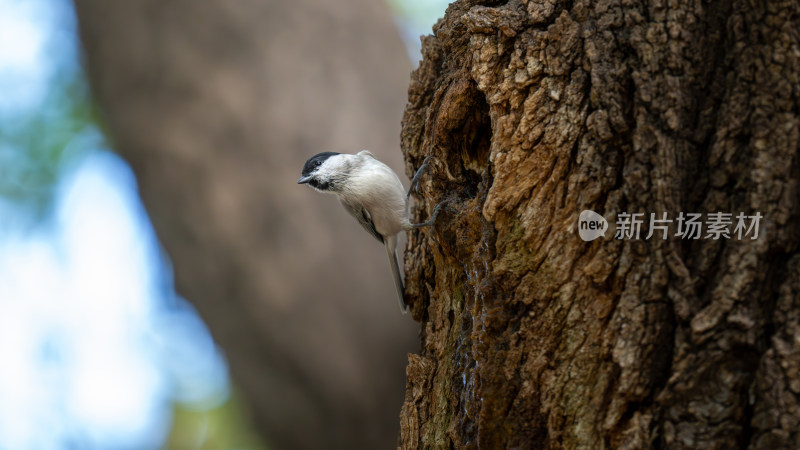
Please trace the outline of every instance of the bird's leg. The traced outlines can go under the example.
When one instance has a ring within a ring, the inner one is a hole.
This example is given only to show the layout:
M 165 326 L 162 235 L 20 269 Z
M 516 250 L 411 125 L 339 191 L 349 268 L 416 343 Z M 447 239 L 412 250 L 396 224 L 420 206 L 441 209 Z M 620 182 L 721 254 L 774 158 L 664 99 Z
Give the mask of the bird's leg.
M 433 225 L 436 220 L 436 218 L 445 202 L 444 200 L 435 206 L 432 217 L 429 221 L 423 223 L 415 224 L 411 224 L 409 228 L 414 229 L 430 226 Z
M 432 155 L 426 157 L 421 165 L 417 170 L 413 177 L 407 195 L 407 199 L 414 192 L 416 191 L 419 186 L 422 177 L 430 166 L 430 161 L 435 157 Z M 410 224 L 410 229 L 416 229 L 433 225 L 437 216 L 445 202 L 443 201 L 435 206 L 431 219 L 427 222 L 416 224 Z
M 433 157 L 432 155 L 425 158 L 422 164 L 418 169 L 413 177 L 407 194 L 407 198 L 417 189 L 423 174 L 426 172 L 429 166 L 429 162 Z

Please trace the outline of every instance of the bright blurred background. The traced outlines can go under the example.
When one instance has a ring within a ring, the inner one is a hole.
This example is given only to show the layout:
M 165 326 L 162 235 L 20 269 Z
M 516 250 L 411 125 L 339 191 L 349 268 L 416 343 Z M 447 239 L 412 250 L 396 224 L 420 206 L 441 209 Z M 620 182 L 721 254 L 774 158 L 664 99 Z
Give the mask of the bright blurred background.
M 63 0 L 0 0 L 0 449 L 265 448 L 265 444 L 249 427 L 236 403 L 235 386 L 231 386 L 224 355 L 189 302 L 174 293 L 169 259 L 162 251 L 138 196 L 134 173 L 108 143 L 91 98 L 81 59 L 72 2 Z M 389 1 L 414 65 L 419 58 L 419 35 L 427 34 L 448 3 L 443 0 Z

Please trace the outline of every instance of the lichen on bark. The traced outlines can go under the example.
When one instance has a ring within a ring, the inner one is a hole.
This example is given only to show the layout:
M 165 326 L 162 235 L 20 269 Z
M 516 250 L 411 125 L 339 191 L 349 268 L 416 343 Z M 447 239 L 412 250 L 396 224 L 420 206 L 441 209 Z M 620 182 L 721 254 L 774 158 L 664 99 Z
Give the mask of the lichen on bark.
M 407 290 L 414 317 L 422 322 L 422 352 L 409 358 L 406 400 L 401 415 L 401 445 L 405 448 L 649 448 L 791 448 L 800 446 L 800 281 L 797 246 L 800 117 L 800 4 L 791 1 L 706 3 L 694 1 L 455 1 L 423 43 L 423 60 L 412 76 L 401 141 L 410 175 L 429 154 L 436 157 L 431 174 L 421 186 L 425 201 L 415 211 L 419 220 L 429 217 L 437 203 L 444 203 L 433 230 L 412 233 L 406 250 Z M 578 214 L 588 208 L 612 220 L 618 213 L 703 213 L 762 214 L 759 239 L 701 239 L 661 238 L 580 240 L 576 231 Z

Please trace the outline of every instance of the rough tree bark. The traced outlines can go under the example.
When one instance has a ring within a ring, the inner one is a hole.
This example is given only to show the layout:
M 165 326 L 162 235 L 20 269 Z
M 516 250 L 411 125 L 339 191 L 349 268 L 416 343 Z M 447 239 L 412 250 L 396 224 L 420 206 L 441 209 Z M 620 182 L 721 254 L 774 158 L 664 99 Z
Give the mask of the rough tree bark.
M 409 175 L 430 154 L 439 159 L 422 189 L 427 200 L 415 213 L 428 218 L 437 202 L 446 202 L 432 231 L 412 234 L 406 256 L 408 293 L 415 318 L 422 322 L 422 351 L 408 363 L 406 398 L 401 417 L 401 441 L 403 448 L 800 448 L 800 257 L 798 253 L 800 88 L 800 4 L 796 1 L 734 2 L 590 0 L 561 1 L 549 0 L 455 1 L 423 45 L 424 60 L 412 76 L 401 138 Z M 613 222 L 621 212 L 667 214 L 731 212 L 763 215 L 758 239 L 680 239 L 673 222 L 669 238 L 642 238 L 582 240 L 577 235 L 578 213 L 590 208 Z
M 406 352 L 415 348 L 417 325 L 399 314 L 384 251 L 331 199 L 296 184 L 304 160 L 320 151 L 354 152 L 366 148 L 400 168 L 399 129 L 410 65 L 385 3 L 370 0 L 214 1 L 170 0 L 75 0 L 92 87 L 110 129 L 114 146 L 131 164 L 137 176 L 142 197 L 160 239 L 173 261 L 177 291 L 195 304 L 227 357 L 239 396 L 250 408 L 256 426 L 275 448 L 385 448 L 397 444 Z

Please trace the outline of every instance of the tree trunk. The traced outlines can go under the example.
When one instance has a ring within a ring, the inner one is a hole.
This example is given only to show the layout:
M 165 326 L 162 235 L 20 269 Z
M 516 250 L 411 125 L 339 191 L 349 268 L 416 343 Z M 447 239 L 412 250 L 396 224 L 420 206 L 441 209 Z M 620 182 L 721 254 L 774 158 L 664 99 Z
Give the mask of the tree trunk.
M 401 138 L 409 174 L 430 154 L 437 158 L 422 188 L 426 201 L 415 213 L 425 220 L 439 201 L 445 203 L 432 230 L 412 234 L 406 256 L 408 293 L 415 318 L 422 322 L 422 351 L 410 357 L 401 426 L 403 448 L 800 448 L 800 259 L 798 241 L 800 161 L 800 5 L 797 1 L 727 2 L 526 1 L 488 2 L 458 0 L 423 42 L 424 60 L 412 76 Z M 607 236 L 586 243 L 578 236 L 578 216 L 584 210 L 596 210 L 613 225 L 631 213 L 645 213 L 640 239 Z M 731 237 L 713 240 L 704 225 L 701 240 L 676 237 L 679 213 L 699 213 L 707 225 L 715 212 L 732 213 Z M 758 237 L 737 238 L 733 231 L 738 213 L 762 216 Z M 672 219 L 667 240 L 660 231 L 646 239 L 652 213 Z
M 391 164 L 400 167 L 399 128 L 410 65 L 386 5 L 371 0 L 213 1 L 171 0 L 75 0 L 92 87 L 108 125 L 115 148 L 130 162 L 139 180 L 140 193 L 160 239 L 174 263 L 177 290 L 195 305 L 228 359 L 238 395 L 250 408 L 255 424 L 274 448 L 384 448 L 396 446 L 406 353 L 416 347 L 416 324 L 399 314 L 383 248 L 361 229 L 336 202 L 295 183 L 306 158 L 326 150 L 352 153 L 367 148 Z

